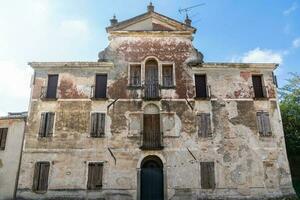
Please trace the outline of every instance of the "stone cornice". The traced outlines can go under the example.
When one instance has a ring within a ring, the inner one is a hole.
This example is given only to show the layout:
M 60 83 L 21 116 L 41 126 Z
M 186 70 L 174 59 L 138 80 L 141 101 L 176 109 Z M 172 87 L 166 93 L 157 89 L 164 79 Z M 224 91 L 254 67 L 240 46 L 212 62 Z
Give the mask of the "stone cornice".
M 34 69 L 46 69 L 51 68 L 51 69 L 55 68 L 64 69 L 85 68 L 93 68 L 106 69 L 110 69 L 114 67 L 114 64 L 111 62 L 29 62 L 28 65 L 29 65 Z
M 194 66 L 191 68 L 194 70 L 199 70 L 207 68 L 219 68 L 217 69 L 224 68 L 231 68 L 248 69 L 265 69 L 274 70 L 280 65 L 276 63 L 229 63 L 219 62 L 221 63 L 215 62 L 207 62 L 200 65 Z

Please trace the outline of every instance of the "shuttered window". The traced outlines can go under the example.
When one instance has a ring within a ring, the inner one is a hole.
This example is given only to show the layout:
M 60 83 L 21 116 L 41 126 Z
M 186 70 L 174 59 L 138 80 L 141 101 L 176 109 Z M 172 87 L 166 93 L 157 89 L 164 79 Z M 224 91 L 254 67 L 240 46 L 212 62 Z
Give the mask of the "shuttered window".
M 87 189 L 90 190 L 95 190 L 100 189 L 102 188 L 102 184 L 103 168 L 103 163 L 89 163 L 88 168 L 88 174 Z
M 95 94 L 94 92 L 95 95 L 95 98 L 106 98 L 107 82 L 107 75 L 105 74 L 98 74 L 100 75 L 96 75 Z
M 130 65 L 130 85 L 133 86 L 140 86 L 141 84 L 141 65 Z
M 195 82 L 196 94 L 196 98 L 207 98 L 208 96 L 207 86 L 206 81 L 206 75 L 201 75 L 197 74 L 199 75 L 195 75 Z
M 199 137 L 211 137 L 212 135 L 211 126 L 211 122 L 210 113 L 201 113 L 197 115 L 198 134 Z
M 50 163 L 48 162 L 37 162 L 35 165 L 34 175 L 33 180 L 33 191 L 40 192 L 46 192 L 48 188 L 48 181 L 49 173 Z
M 173 85 L 173 65 L 163 65 L 162 68 L 163 84 L 163 86 L 168 87 L 172 87 Z
M 271 136 L 272 134 L 270 121 L 269 117 L 269 113 L 267 112 L 266 112 L 260 111 L 262 112 L 257 112 L 257 123 L 258 129 L 260 136 L 267 137 L 267 136 Z
M 204 189 L 214 189 L 215 187 L 215 175 L 214 166 L 214 162 L 202 162 L 200 163 L 201 171 L 201 188 Z
M 252 79 L 254 92 L 255 98 L 262 98 L 266 97 L 265 90 L 262 83 L 262 76 L 260 75 L 252 75 Z
M 41 116 L 39 132 L 39 136 L 42 137 L 51 137 L 53 135 L 53 131 L 54 119 L 55 113 L 49 112 L 45 113 L 42 113 Z
M 8 131 L 8 128 L 0 128 L 0 150 L 5 150 L 6 142 L 7 135 Z
M 92 113 L 91 116 L 91 129 L 90 133 L 91 137 L 103 137 L 105 134 L 105 113 Z
M 58 75 L 48 75 L 48 80 L 47 91 L 46 98 L 57 98 L 57 89 L 58 79 Z

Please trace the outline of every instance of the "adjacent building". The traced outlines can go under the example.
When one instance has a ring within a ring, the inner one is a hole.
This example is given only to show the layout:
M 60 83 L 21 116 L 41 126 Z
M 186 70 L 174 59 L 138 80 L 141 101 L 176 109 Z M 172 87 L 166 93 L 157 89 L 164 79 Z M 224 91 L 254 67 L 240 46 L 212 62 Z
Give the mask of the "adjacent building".
M 114 16 L 107 30 L 110 42 L 108 47 L 100 53 L 98 62 L 35 62 L 29 63 L 34 70 L 31 99 L 19 180 L 17 197 L 23 199 L 120 199 L 124 200 L 197 199 L 243 199 L 247 198 L 256 199 L 283 197 L 294 195 L 286 152 L 283 129 L 277 100 L 276 81 L 273 72 L 278 64 L 226 63 L 208 63 L 203 61 L 203 56 L 193 45 L 192 41 L 196 31 L 188 18 L 182 23 L 154 11 L 154 6 L 150 4 L 146 13 L 120 23 Z
M 21 158 L 22 147 L 26 122 L 27 112 L 23 112 L 21 113 L 9 113 L 8 116 L 0 117 L 0 199 L 13 199 L 16 191 L 19 171 L 20 162 Z

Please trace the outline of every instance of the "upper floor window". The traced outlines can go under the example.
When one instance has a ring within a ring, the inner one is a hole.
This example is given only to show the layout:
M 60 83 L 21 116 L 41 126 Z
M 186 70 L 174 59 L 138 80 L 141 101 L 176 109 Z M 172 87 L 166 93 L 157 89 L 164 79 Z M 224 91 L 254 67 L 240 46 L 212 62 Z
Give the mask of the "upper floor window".
M 263 82 L 262 75 L 252 75 L 253 88 L 254 92 L 254 97 L 257 98 L 266 98 L 267 96 L 267 94 L 266 87 L 263 86 Z
M 154 59 L 148 59 L 145 65 L 145 84 L 144 93 L 145 91 L 144 97 L 147 99 L 155 99 L 159 98 L 159 88 L 158 69 L 158 62 Z
M 211 124 L 210 113 L 201 113 L 197 115 L 198 132 L 198 136 L 201 137 L 210 137 L 212 134 L 211 128 Z
M 208 89 L 206 79 L 206 75 L 204 74 L 196 74 L 195 77 L 195 84 L 196 94 L 196 98 L 207 98 L 209 97 L 208 92 L 209 92 Z
M 269 117 L 269 113 L 268 112 L 260 111 L 261 112 L 257 112 L 256 117 L 257 115 L 257 123 L 258 129 L 260 136 L 264 137 L 271 136 L 272 134 L 270 121 Z
M 130 65 L 130 86 L 140 86 L 141 84 L 141 65 Z
M 0 128 L 0 150 L 5 150 L 6 142 L 7 135 L 8 131 L 8 128 Z
M 57 91 L 58 79 L 58 75 L 56 74 L 54 75 L 48 75 L 48 82 L 47 87 L 46 98 L 50 98 L 53 99 L 57 98 Z
M 107 81 L 107 74 L 100 74 L 96 75 L 95 87 L 94 94 L 94 98 L 106 98 Z
M 93 162 L 88 164 L 88 174 L 87 189 L 90 190 L 95 190 L 100 189 L 102 188 L 102 184 L 103 168 L 103 163 L 95 162 Z
M 91 116 L 91 129 L 90 133 L 91 137 L 103 137 L 105 133 L 105 113 L 92 113 Z
M 33 191 L 38 192 L 46 192 L 48 188 L 48 179 L 49 175 L 50 163 L 48 162 L 37 162 L 35 165 L 33 180 L 33 188 L 32 186 Z
M 164 87 L 172 87 L 173 85 L 173 65 L 163 65 L 162 68 L 162 80 L 163 78 L 162 82 Z
M 51 137 L 53 133 L 54 118 L 55 114 L 56 113 L 48 112 L 44 112 L 46 113 L 42 113 L 41 116 L 39 132 L 39 137 Z

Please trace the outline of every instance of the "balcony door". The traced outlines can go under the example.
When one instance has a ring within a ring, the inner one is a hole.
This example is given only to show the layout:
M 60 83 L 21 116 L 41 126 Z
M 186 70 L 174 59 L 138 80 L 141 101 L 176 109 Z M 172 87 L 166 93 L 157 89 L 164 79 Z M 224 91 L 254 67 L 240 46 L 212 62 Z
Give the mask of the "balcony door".
M 145 69 L 145 98 L 148 99 L 155 99 L 159 97 L 159 91 L 158 72 L 158 64 L 156 60 L 151 59 L 146 62 Z

